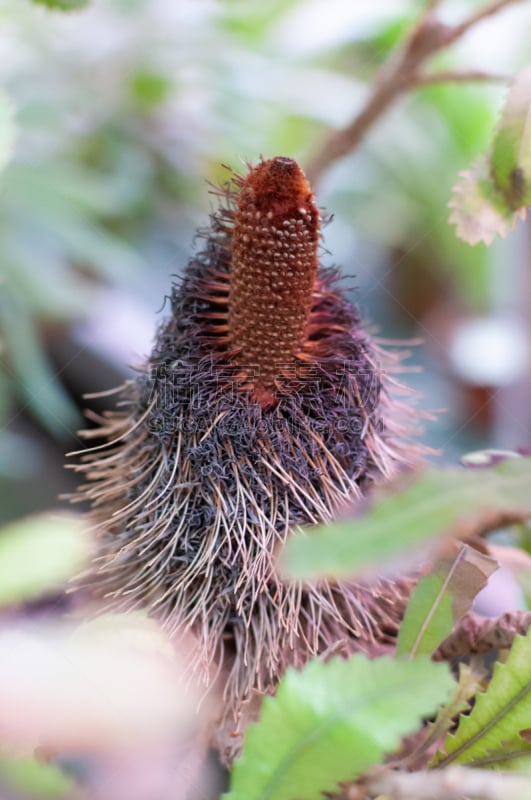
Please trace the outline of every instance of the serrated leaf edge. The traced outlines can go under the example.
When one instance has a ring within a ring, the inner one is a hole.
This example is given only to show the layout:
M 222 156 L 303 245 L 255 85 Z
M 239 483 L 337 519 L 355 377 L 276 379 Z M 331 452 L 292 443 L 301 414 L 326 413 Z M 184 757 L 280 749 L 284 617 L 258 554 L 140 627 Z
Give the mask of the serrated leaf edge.
M 287 754 L 280 762 L 272 777 L 259 796 L 260 800 L 266 800 L 271 797 L 281 778 L 293 762 L 294 753 L 297 756 L 304 751 L 309 743 L 324 731 L 353 712 L 341 710 L 330 717 L 317 728 L 306 734 L 302 738 Z M 246 768 L 248 763 L 252 764 L 254 757 L 249 758 L 249 754 L 246 752 L 249 738 L 253 739 L 260 727 L 264 708 L 269 708 L 282 698 L 280 692 L 288 691 L 289 683 L 292 677 L 301 675 L 301 671 L 290 666 L 285 674 L 276 696 L 266 695 L 263 700 L 261 718 L 257 721 L 250 724 L 245 739 L 243 752 L 234 764 L 234 768 L 238 771 Z M 411 724 L 403 727 L 403 731 L 396 735 L 396 745 L 405 736 L 415 731 L 416 727 Z M 376 661 L 392 663 L 408 663 L 403 659 L 398 660 L 389 656 L 382 656 Z M 376 745 L 384 756 L 394 751 L 394 747 L 388 748 L 382 746 L 376 739 Z M 312 671 L 316 665 L 323 664 L 317 659 L 307 663 L 305 669 Z M 228 792 L 223 795 L 223 800 L 234 800 L 232 785 Z M 432 663 L 427 655 L 422 655 L 413 660 L 417 663 L 423 660 Z M 365 698 L 357 698 L 361 702 L 370 702 L 365 694 Z M 321 789 L 321 791 L 332 791 L 333 787 L 329 786 Z M 339 777 L 334 786 L 345 780 L 345 777 Z M 358 776 L 353 770 L 352 776 L 347 780 L 353 780 Z M 355 654 L 350 660 L 360 657 L 365 658 L 362 654 Z M 382 698 L 382 692 L 378 691 L 378 699 Z M 391 693 L 397 690 L 395 686 Z
M 431 765 L 441 769 L 451 763 L 469 747 L 484 736 L 491 729 L 531 691 L 531 678 L 505 706 L 483 727 L 462 745 L 450 753 L 446 753 L 446 747 L 437 753 Z M 487 696 L 497 671 L 508 668 L 511 653 L 505 663 L 497 661 L 492 678 L 485 690 L 477 691 L 475 709 L 479 698 Z M 448 734 L 445 742 L 455 740 L 459 733 L 461 721 L 472 718 L 473 710 L 470 715 L 465 712 L 459 716 L 457 728 L 455 734 Z M 526 636 L 516 635 L 510 652 L 512 653 L 517 642 L 531 641 L 531 629 Z M 519 740 L 519 732 L 515 733 L 514 741 Z M 484 752 L 487 758 L 491 749 Z M 510 756 L 505 755 L 505 760 Z M 503 740 L 509 742 L 514 740 Z M 438 760 L 440 754 L 442 759 Z

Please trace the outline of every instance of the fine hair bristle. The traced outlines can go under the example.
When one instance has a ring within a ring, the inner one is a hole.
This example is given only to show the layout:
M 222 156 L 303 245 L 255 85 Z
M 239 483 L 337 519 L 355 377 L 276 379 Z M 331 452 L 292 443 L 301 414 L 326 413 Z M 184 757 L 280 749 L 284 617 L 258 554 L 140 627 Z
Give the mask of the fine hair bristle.
M 371 583 L 323 582 L 314 586 L 282 582 L 275 573 L 274 552 L 291 530 L 332 519 L 338 508 L 362 494 L 373 482 L 417 461 L 420 453 L 411 443 L 402 404 L 396 399 L 390 375 L 399 365 L 399 356 L 387 356 L 364 331 L 357 311 L 338 284 L 338 274 L 317 264 L 318 216 L 310 186 L 295 161 L 279 158 L 261 162 L 244 176 L 234 176 L 204 236 L 206 247 L 189 262 L 182 282 L 172 288 L 170 317 L 158 329 L 154 349 L 142 373 L 121 392 L 121 409 L 103 415 L 100 429 L 90 434 L 104 437 L 108 443 L 85 452 L 76 468 L 87 478 L 76 499 L 89 500 L 100 531 L 99 548 L 92 569 L 80 582 L 112 608 L 146 608 L 175 633 L 192 633 L 197 640 L 196 665 L 210 682 L 213 668 L 223 684 L 226 718 L 236 718 L 243 702 L 255 692 L 272 692 L 288 665 L 300 666 L 313 655 L 333 651 L 346 653 L 391 642 L 401 618 L 410 584 L 386 579 Z M 272 214 L 261 227 L 256 212 Z

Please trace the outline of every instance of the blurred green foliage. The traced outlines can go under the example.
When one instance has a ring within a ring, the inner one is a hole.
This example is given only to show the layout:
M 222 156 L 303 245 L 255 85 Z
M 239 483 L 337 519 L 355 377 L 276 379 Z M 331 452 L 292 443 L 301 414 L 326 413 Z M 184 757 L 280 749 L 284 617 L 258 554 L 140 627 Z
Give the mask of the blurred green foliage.
M 34 758 L 0 757 L 0 778 L 4 785 L 17 792 L 16 797 L 30 797 L 34 800 L 59 800 L 63 798 L 72 798 L 75 787 L 73 780 L 69 777 L 57 766 Z
M 57 591 L 75 574 L 83 567 L 88 559 L 89 547 L 80 519 L 72 515 L 58 514 L 42 514 L 24 518 L 2 528 L 0 538 L 0 607 L 30 600 Z
M 0 528 L 0 610 L 37 599 L 59 590 L 76 574 L 85 563 L 89 553 L 89 543 L 84 526 L 79 518 L 62 514 L 42 514 L 20 520 L 16 523 Z M 0 785 L 12 789 L 16 796 L 36 798 L 55 798 L 72 797 L 74 782 L 56 765 L 30 757 L 5 753 L 13 749 L 4 743 L 5 750 L 0 754 Z
M 404 551 L 415 557 L 430 540 L 443 540 L 452 534 L 457 539 L 464 534 L 469 537 L 482 532 L 485 521 L 492 523 L 499 518 L 527 519 L 531 511 L 530 483 L 531 479 L 531 459 L 515 456 L 478 470 L 470 470 L 429 467 L 419 475 L 402 476 L 376 493 L 373 502 L 364 515 L 353 519 L 343 518 L 326 525 L 316 526 L 306 537 L 292 537 L 285 545 L 280 562 L 285 575 L 293 579 L 313 580 L 330 576 L 354 577 L 361 576 L 386 561 L 391 565 Z
M 13 114 L 12 105 L 8 96 L 4 92 L 0 96 L 0 173 L 10 159 L 12 155 L 14 132 L 13 122 L 12 118 Z
M 505 237 L 521 218 L 525 219 L 527 209 L 531 204 L 531 68 L 527 67 L 516 76 L 509 90 L 497 123 L 495 136 L 490 149 L 476 160 L 471 169 L 464 172 L 454 190 L 454 197 L 449 205 L 454 209 L 449 221 L 457 223 L 457 234 L 463 241 L 473 244 L 482 241 L 489 246 L 495 235 Z
M 55 9 L 63 11 L 79 10 L 87 6 L 90 0 L 33 0 L 33 2 L 46 6 L 51 9 Z
M 443 752 L 438 752 L 433 761 L 434 766 L 444 766 L 451 763 L 494 766 L 500 768 L 529 771 L 531 748 L 527 734 L 527 727 L 531 713 L 531 687 L 529 679 L 529 663 L 531 656 L 531 629 L 526 636 L 517 636 L 506 660 L 496 663 L 491 680 L 485 692 L 479 692 L 471 713 L 462 715 L 457 730 L 447 734 L 443 747 Z
M 143 612 L 103 614 L 99 608 L 87 607 L 79 595 L 75 613 L 63 618 L 65 587 L 85 568 L 93 543 L 83 518 L 58 512 L 29 516 L 0 528 L 0 695 L 1 701 L 0 796 L 17 800 L 130 796 L 131 780 L 124 757 L 150 764 L 157 748 L 166 753 L 171 744 L 173 756 L 167 777 L 173 786 L 181 769 L 174 748 L 184 735 L 192 737 L 198 717 L 198 697 L 188 675 L 185 693 L 183 689 L 185 653 L 178 657 L 174 644 L 160 626 Z M 105 783 L 105 768 L 115 758 L 119 762 L 122 787 L 113 786 L 117 794 L 79 789 L 78 779 Z

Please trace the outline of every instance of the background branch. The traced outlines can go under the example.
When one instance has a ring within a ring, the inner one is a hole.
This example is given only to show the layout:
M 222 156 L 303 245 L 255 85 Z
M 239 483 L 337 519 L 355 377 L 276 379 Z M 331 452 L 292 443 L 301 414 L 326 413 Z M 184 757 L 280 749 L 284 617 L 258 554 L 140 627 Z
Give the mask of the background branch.
M 434 77 L 419 70 L 430 57 L 454 43 L 481 21 L 496 14 L 506 7 L 523 0 L 494 0 L 457 25 L 449 26 L 441 22 L 434 14 L 437 3 L 429 2 L 424 12 L 401 48 L 394 52 L 377 74 L 365 104 L 346 128 L 328 133 L 307 167 L 306 172 L 311 183 L 315 184 L 327 168 L 335 161 L 353 151 L 361 142 L 371 127 L 388 108 L 405 92 L 425 84 L 445 81 L 484 80 L 501 80 L 499 76 L 488 77 L 488 73 L 472 71 L 434 73 Z
M 479 9 L 465 20 L 461 23 L 453 27 L 453 37 L 449 43 L 452 43 L 462 36 L 480 22 L 498 13 L 505 8 L 517 2 L 522 2 L 522 0 L 494 0 L 494 1 Z

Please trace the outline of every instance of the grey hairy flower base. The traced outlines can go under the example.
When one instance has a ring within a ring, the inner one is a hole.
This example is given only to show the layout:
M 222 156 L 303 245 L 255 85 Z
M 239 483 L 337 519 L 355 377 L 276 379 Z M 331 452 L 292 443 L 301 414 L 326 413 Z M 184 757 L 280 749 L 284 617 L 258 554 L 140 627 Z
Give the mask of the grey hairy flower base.
M 245 386 L 228 357 L 224 343 L 207 320 L 213 307 L 219 316 L 230 280 L 230 246 L 230 206 L 213 217 L 205 251 L 191 260 L 181 284 L 172 288 L 170 317 L 159 329 L 151 358 L 137 378 L 121 389 L 118 410 L 105 414 L 100 429 L 88 435 L 103 437 L 108 443 L 85 453 L 76 469 L 86 476 L 77 498 L 90 501 L 101 534 L 92 570 L 79 581 L 111 608 L 146 608 L 176 634 L 191 634 L 195 643 L 194 662 L 197 672 L 224 695 L 219 731 L 232 729 L 244 702 L 256 693 L 273 692 L 287 665 L 301 666 L 313 654 L 370 650 L 393 641 L 410 590 L 409 582 L 384 579 L 369 584 L 326 581 L 314 586 L 282 583 L 275 571 L 275 551 L 291 530 L 300 531 L 302 526 L 330 520 L 339 509 L 361 495 L 375 481 L 388 477 L 417 460 L 419 452 L 409 442 L 403 405 L 392 397 L 387 367 L 397 370 L 397 358 L 386 356 L 361 328 L 358 311 L 346 298 L 333 271 L 319 269 L 311 317 L 320 322 L 315 337 L 317 356 L 310 365 L 279 365 L 282 382 L 277 405 L 266 412 L 248 396 L 252 367 L 245 369 Z M 226 761 L 231 760 L 239 740 L 223 739 Z

